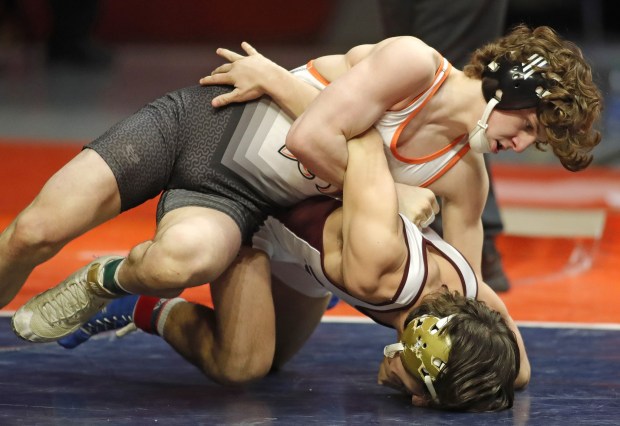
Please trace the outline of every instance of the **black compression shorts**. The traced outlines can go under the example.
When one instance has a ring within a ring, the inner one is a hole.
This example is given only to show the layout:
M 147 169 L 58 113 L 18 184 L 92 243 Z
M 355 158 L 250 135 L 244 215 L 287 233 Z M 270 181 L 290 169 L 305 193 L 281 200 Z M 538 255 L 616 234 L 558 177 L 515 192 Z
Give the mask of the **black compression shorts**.
M 201 206 L 215 209 L 229 215 L 238 225 L 246 242 L 272 209 L 271 203 L 243 179 L 221 164 L 222 156 L 241 116 L 246 104 L 238 104 L 216 109 L 211 106 L 211 98 L 230 91 L 230 86 L 195 86 L 172 92 L 142 108 L 134 114 L 118 123 L 86 147 L 95 150 L 107 163 L 116 177 L 121 197 L 121 212 L 139 205 L 163 192 L 159 202 L 157 216 L 158 222 L 168 211 L 185 206 Z

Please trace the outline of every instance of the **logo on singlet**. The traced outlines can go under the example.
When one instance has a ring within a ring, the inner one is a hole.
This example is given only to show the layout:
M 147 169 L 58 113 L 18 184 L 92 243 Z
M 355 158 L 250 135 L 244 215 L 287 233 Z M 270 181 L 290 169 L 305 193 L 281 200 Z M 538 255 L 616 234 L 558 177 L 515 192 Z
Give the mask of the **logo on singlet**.
M 287 159 L 296 162 L 299 173 L 307 180 L 312 180 L 317 179 L 316 175 L 315 175 L 302 164 L 299 161 L 286 147 L 284 144 L 278 151 L 278 153 Z M 323 186 L 315 183 L 315 187 L 317 191 L 323 194 L 328 194 L 334 192 L 335 188 L 331 184 L 327 183 Z

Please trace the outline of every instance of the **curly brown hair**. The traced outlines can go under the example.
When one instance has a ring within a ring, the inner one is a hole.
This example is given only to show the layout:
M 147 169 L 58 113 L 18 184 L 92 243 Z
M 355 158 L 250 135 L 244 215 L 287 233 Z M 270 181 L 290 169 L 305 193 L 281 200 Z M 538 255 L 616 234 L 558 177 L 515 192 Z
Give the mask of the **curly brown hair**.
M 499 313 L 491 309 L 483 302 L 465 297 L 457 293 L 443 292 L 424 297 L 424 302 L 408 315 L 406 323 L 421 315 L 430 314 L 439 317 L 454 316 L 440 332 L 450 335 L 451 348 L 447 364 L 433 383 L 437 394 L 437 401 L 430 402 L 434 407 L 445 410 L 478 412 L 503 410 L 512 406 L 514 401 L 514 383 L 518 374 L 520 362 L 520 353 L 515 335 Z
M 571 171 L 579 171 L 588 166 L 592 160 L 591 150 L 601 141 L 601 133 L 593 127 L 600 118 L 602 107 L 602 95 L 593 81 L 591 67 L 586 61 L 580 49 L 573 43 L 563 39 L 551 28 L 544 26 L 532 28 L 522 24 L 516 26 L 505 36 L 476 50 L 473 54 L 469 64 L 464 67 L 464 72 L 468 77 L 481 78 L 484 69 L 490 62 L 503 58 L 512 62 L 526 62 L 531 55 L 536 53 L 544 57 L 548 63 L 547 67 L 539 70 L 544 74 L 550 94 L 543 98 L 536 109 L 539 122 L 545 127 L 546 141 L 536 141 L 536 147 L 542 150 L 547 143 L 565 168 Z

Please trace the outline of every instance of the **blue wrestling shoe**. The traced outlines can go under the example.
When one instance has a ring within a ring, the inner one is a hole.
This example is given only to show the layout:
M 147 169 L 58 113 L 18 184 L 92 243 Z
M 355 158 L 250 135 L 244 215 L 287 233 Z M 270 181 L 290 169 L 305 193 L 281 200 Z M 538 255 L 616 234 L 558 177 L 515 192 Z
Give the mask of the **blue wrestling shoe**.
M 136 329 L 133 320 L 134 310 L 139 297 L 138 295 L 130 295 L 113 300 L 105 307 L 86 322 L 76 331 L 58 340 L 58 344 L 68 349 L 73 349 L 88 340 L 94 335 L 113 330 L 118 330 L 116 334 L 120 337 Z
M 336 296 L 332 295 L 329 302 L 328 303 L 327 310 L 333 309 L 339 302 L 339 298 Z

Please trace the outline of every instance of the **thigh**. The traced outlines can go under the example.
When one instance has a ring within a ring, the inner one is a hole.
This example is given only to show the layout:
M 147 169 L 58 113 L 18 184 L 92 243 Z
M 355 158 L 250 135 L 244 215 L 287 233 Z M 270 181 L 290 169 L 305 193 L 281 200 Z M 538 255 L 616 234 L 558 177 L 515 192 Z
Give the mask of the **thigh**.
M 269 260 L 264 252 L 247 247 L 243 247 L 240 251 L 239 255 L 223 275 L 211 284 L 211 291 L 216 317 L 216 326 L 221 345 L 230 353 L 245 357 L 250 356 L 256 360 L 262 360 L 263 364 L 270 366 L 274 355 L 276 337 L 275 326 L 275 317 L 271 285 L 271 278 Z
M 179 121 L 179 106 L 174 100 L 164 97 L 149 104 L 117 123 L 85 147 L 95 151 L 108 163 L 116 179 L 121 199 L 121 211 L 126 211 L 156 196 L 167 187 L 176 159 L 176 152 L 181 142 L 178 137 Z
M 120 210 L 120 200 L 118 188 L 113 173 L 106 163 L 96 152 L 87 149 L 82 151 L 49 179 L 23 214 L 39 217 L 33 221 L 41 223 L 49 223 L 57 235 L 51 237 L 55 239 L 71 239 L 117 215 Z
M 318 297 L 311 297 L 291 287 L 288 282 L 295 281 L 297 289 L 316 287 L 316 282 L 302 269 L 298 267 L 298 273 L 287 277 L 286 282 L 272 274 L 272 289 L 276 321 L 276 350 L 273 364 L 274 368 L 279 368 L 291 359 L 303 346 L 313 333 L 320 322 L 331 297 L 331 293 L 327 292 L 311 291 L 306 293 L 315 295 Z

